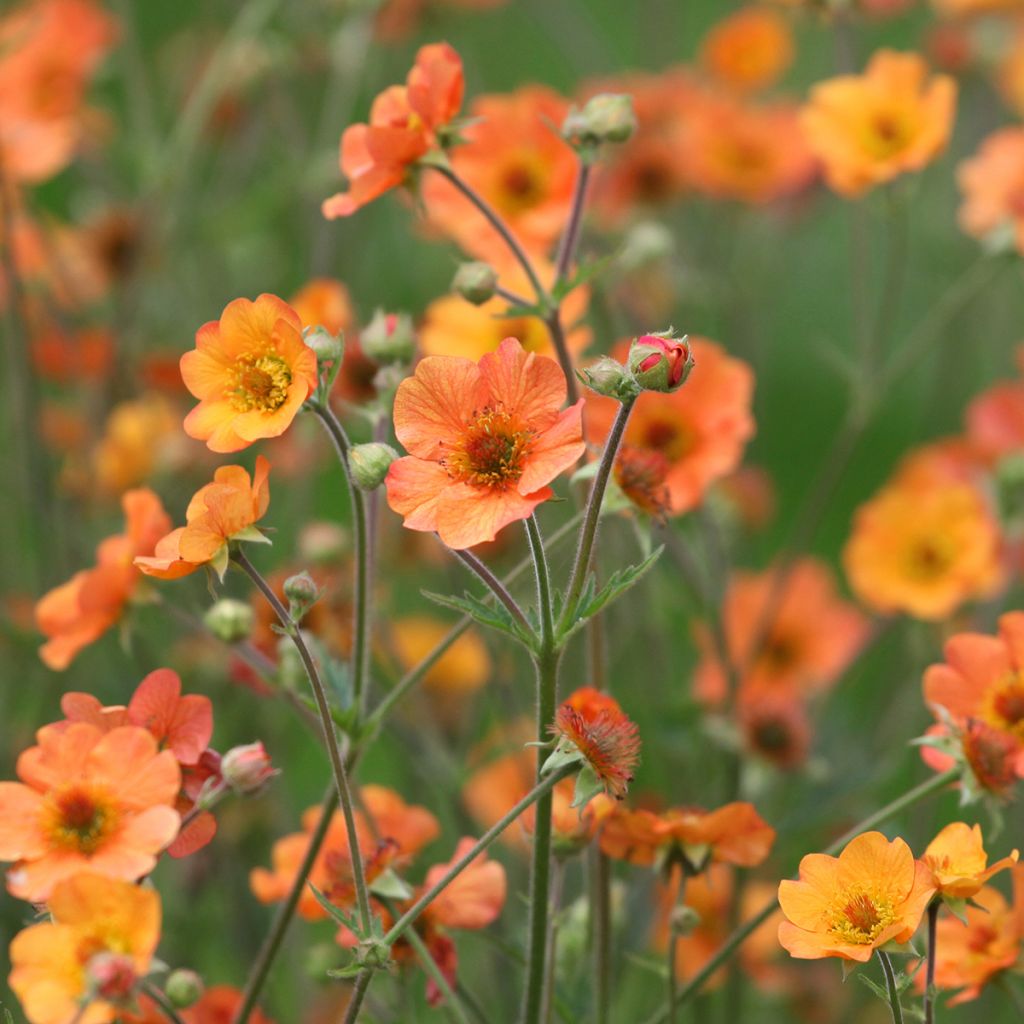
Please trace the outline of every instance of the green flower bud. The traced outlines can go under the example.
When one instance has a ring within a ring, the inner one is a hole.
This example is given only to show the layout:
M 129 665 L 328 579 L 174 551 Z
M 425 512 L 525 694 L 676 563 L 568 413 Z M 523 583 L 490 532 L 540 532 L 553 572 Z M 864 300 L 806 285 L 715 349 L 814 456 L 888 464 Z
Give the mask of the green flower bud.
M 582 108 L 573 107 L 564 121 L 562 129 L 563 137 L 573 145 L 594 146 L 604 143 L 623 143 L 631 137 L 637 126 L 632 97 L 626 94 L 599 94 L 587 101 Z
M 204 991 L 204 985 L 200 976 L 194 971 L 186 969 L 178 969 L 170 972 L 165 985 L 165 994 L 174 1007 L 178 1009 L 187 1009 L 200 999 Z
M 286 579 L 283 590 L 285 596 L 289 602 L 289 613 L 293 622 L 299 622 L 320 597 L 320 590 L 314 579 L 307 572 L 303 571 Z
M 608 356 L 602 356 L 589 366 L 578 371 L 578 376 L 585 385 L 598 394 L 624 401 L 636 397 L 640 389 L 627 369 L 620 363 Z
M 677 905 L 673 910 L 670 917 L 670 928 L 679 936 L 686 936 L 692 933 L 701 923 L 701 916 L 694 908 L 684 905 Z
M 322 368 L 327 364 L 341 363 L 344 355 L 344 341 L 342 336 L 333 336 L 322 327 L 308 328 L 304 333 L 305 344 L 314 351 L 317 357 L 318 365 Z
M 480 305 L 493 298 L 499 277 L 493 268 L 484 262 L 475 261 L 460 264 L 452 281 L 452 290 L 474 305 Z
M 631 227 L 627 233 L 617 259 L 617 264 L 628 273 L 668 259 L 675 253 L 675 243 L 671 230 L 661 223 L 650 221 L 642 221 Z
M 348 461 L 353 480 L 362 491 L 371 491 L 377 488 L 384 480 L 390 466 L 399 455 L 389 444 L 378 442 L 371 442 L 353 446 L 349 452 Z
M 204 613 L 204 624 L 218 639 L 228 644 L 235 644 L 247 639 L 251 634 L 254 622 L 254 612 L 249 604 L 233 598 L 221 598 Z
M 694 364 L 692 352 L 686 337 L 676 339 L 669 334 L 661 335 L 644 335 L 634 341 L 629 353 L 629 369 L 640 389 L 665 393 L 677 391 L 686 380 Z
M 395 363 L 410 363 L 415 353 L 415 334 L 411 318 L 405 314 L 385 313 L 379 309 L 360 335 L 360 345 L 363 351 L 370 359 L 382 364 Z

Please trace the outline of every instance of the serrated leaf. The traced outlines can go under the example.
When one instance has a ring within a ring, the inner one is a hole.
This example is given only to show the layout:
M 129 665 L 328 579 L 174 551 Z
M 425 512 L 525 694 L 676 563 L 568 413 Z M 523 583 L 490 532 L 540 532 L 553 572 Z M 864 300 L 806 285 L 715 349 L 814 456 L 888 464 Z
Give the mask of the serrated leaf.
M 504 607 L 497 603 L 491 605 L 467 592 L 461 597 L 438 594 L 434 592 L 423 590 L 423 596 L 439 605 L 456 611 L 467 616 L 480 625 L 503 632 L 528 646 L 532 646 L 534 637 L 527 634 L 520 624 L 516 621 Z
M 890 1005 L 889 995 L 886 989 L 877 983 L 865 973 L 858 973 L 857 977 L 868 989 L 887 1005 Z
M 312 883 L 306 882 L 309 888 L 320 905 L 332 918 L 343 925 L 354 933 L 358 935 L 358 923 L 353 915 L 347 914 L 328 899 L 325 894 Z

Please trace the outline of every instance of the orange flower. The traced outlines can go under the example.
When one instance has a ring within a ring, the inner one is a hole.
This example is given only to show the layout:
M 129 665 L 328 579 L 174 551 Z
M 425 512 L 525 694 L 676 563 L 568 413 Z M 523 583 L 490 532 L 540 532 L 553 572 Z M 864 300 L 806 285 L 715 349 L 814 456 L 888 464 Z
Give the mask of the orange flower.
M 960 226 L 970 235 L 983 239 L 1005 228 L 1019 251 L 1024 253 L 1024 128 L 1008 127 L 989 135 L 982 143 L 976 155 L 961 164 L 956 175 L 964 200 L 959 212 Z
M 585 449 L 581 428 L 582 401 L 563 411 L 567 382 L 555 361 L 526 351 L 511 337 L 477 363 L 458 357 L 428 357 L 420 362 L 413 377 L 401 382 L 394 402 L 395 435 L 411 454 L 392 463 L 386 479 L 389 507 L 405 517 L 404 525 L 411 530 L 436 531 L 447 546 L 458 550 L 491 540 L 509 523 L 529 517 L 535 508 L 554 494 L 547 484 L 578 461 Z
M 253 525 L 263 516 L 269 504 L 269 464 L 263 456 L 258 456 L 252 478 L 242 466 L 222 466 L 216 470 L 213 482 L 204 486 L 193 497 L 186 511 L 187 525 L 173 530 L 158 542 L 152 557 L 137 557 L 134 564 L 145 574 L 165 579 L 175 579 L 196 571 L 203 565 L 210 564 L 222 577 L 228 563 L 230 542 L 234 540 L 259 540 Z
M 922 859 L 931 871 L 938 894 L 962 901 L 974 897 L 985 883 L 995 874 L 1016 864 L 1019 854 L 1015 848 L 1008 856 L 988 867 L 980 826 L 975 824 L 973 828 L 962 822 L 956 822 L 944 827 L 928 846 Z
M 181 784 L 180 769 L 171 751 L 158 752 L 155 739 L 144 729 L 125 725 L 105 733 L 92 724 L 74 723 L 69 726 L 45 727 L 37 733 L 38 745 L 25 750 L 17 760 L 17 773 L 22 782 L 0 782 L 0 859 L 17 862 L 8 872 L 8 889 L 15 897 L 44 902 L 56 883 L 84 869 L 131 881 L 151 871 L 161 850 L 171 843 L 178 832 L 179 816 L 172 808 Z
M 705 37 L 700 48 L 700 61 L 710 74 L 723 84 L 744 92 L 760 90 L 776 83 L 792 63 L 794 52 L 793 40 L 786 20 L 776 12 L 757 7 L 744 7 L 718 22 Z
M 808 556 L 796 562 L 780 583 L 779 574 L 774 568 L 761 573 L 736 572 L 730 580 L 723 603 L 723 623 L 730 660 L 741 671 L 740 696 L 744 701 L 766 693 L 786 692 L 803 696 L 823 690 L 836 681 L 864 643 L 869 629 L 865 616 L 838 595 L 833 573 L 826 564 Z M 706 627 L 701 626 L 696 637 L 704 655 L 695 675 L 695 689 L 701 700 L 718 704 L 726 697 L 727 681 Z M 761 639 L 759 651 L 752 648 Z
M 107 538 L 96 549 L 97 564 L 92 568 L 78 572 L 72 579 L 50 591 L 39 600 L 35 610 L 37 628 L 49 639 L 40 649 L 40 657 L 51 669 L 64 670 L 83 648 L 94 642 L 121 619 L 142 578 L 133 560 L 152 554 L 159 539 L 170 526 L 170 521 L 158 497 L 150 489 L 128 491 L 122 498 L 126 526 L 125 533 Z
M 175 464 L 179 461 L 177 449 L 182 441 L 178 413 L 167 400 L 158 394 L 148 393 L 139 398 L 117 404 L 108 415 L 102 437 L 92 451 L 87 471 L 87 479 L 82 482 L 81 489 L 87 491 L 97 488 L 108 495 L 119 495 L 129 488 L 138 486 L 170 463 Z
M 463 786 L 462 799 L 471 816 L 485 829 L 492 826 L 534 787 L 536 780 L 536 758 L 533 751 L 521 747 L 502 754 L 480 767 L 476 768 Z M 520 820 L 521 827 L 508 828 L 500 837 L 505 844 L 525 852 L 530 846 L 528 832 L 532 827 L 532 817 L 529 808 Z M 574 783 L 567 778 L 570 788 L 569 802 L 571 802 Z M 572 810 L 571 815 L 578 820 L 578 810 Z
M 190 437 L 205 441 L 212 452 L 235 452 L 262 438 L 277 437 L 285 431 L 318 383 L 317 356 L 302 340 L 300 316 L 277 296 L 262 293 L 254 302 L 241 297 L 226 306 L 219 320 L 206 323 L 196 333 L 196 348 L 182 356 L 180 366 L 185 385 L 200 402 L 186 417 L 183 428 Z
M 507 886 L 505 870 L 501 864 L 488 858 L 485 850 L 447 886 L 427 908 L 423 915 L 430 924 L 452 929 L 478 930 L 488 926 L 496 920 L 505 902 Z M 433 866 L 427 873 L 422 887 L 424 891 L 438 882 L 455 863 L 468 853 L 476 843 L 472 837 L 464 837 L 459 840 L 451 861 Z
M 217 985 L 207 989 L 196 1004 L 179 1013 L 184 1024 L 231 1024 L 243 1004 L 243 993 L 234 987 L 226 985 Z M 274 1024 L 271 1020 L 258 1009 L 254 1009 L 248 1017 L 249 1024 Z
M 453 697 L 461 701 L 481 688 L 490 676 L 492 666 L 487 647 L 475 632 L 467 632 L 460 636 L 431 667 L 423 677 L 422 684 L 432 695 Z M 391 632 L 393 646 L 403 670 L 408 671 L 421 663 L 447 635 L 452 627 L 440 621 L 422 616 L 409 616 L 394 621 Z
M 747 749 L 783 769 L 792 769 L 804 763 L 811 740 L 809 723 L 803 701 L 792 694 L 757 693 L 743 700 L 738 710 L 739 723 Z
M 966 600 L 989 595 L 1000 585 L 999 532 L 982 498 L 970 485 L 940 481 L 922 482 L 895 480 L 855 513 L 853 532 L 843 551 L 843 563 L 852 589 L 865 604 L 884 615 L 902 611 L 919 619 L 936 620 L 946 617 Z
M 659 452 L 669 463 L 664 480 L 671 514 L 679 514 L 698 505 L 710 484 L 733 471 L 740 462 L 745 444 L 755 431 L 750 409 L 754 378 L 748 364 L 728 356 L 720 346 L 703 338 L 690 338 L 695 365 L 684 388 L 670 394 L 647 392 L 638 400 L 626 428 L 624 443 L 635 449 Z M 602 443 L 610 429 L 618 406 L 613 400 L 590 394 L 586 398 L 588 438 L 595 444 Z M 628 347 L 618 345 L 612 355 L 624 360 Z
M 422 157 L 441 144 L 438 134 L 457 114 L 462 104 L 464 85 L 461 59 L 446 42 L 421 47 L 404 86 L 392 86 L 377 96 L 371 109 L 369 123 L 350 125 L 342 135 L 340 149 L 340 169 L 349 181 L 349 192 L 333 195 L 322 203 L 322 214 L 329 219 L 346 216 L 404 182 L 411 167 Z
M 905 173 L 921 170 L 946 147 L 952 129 L 956 99 L 956 85 L 952 78 L 941 74 L 927 79 L 927 68 L 921 56 L 881 49 L 872 58 L 863 75 L 843 75 L 815 85 L 801 116 L 809 145 L 823 163 L 826 178 L 833 189 L 846 197 L 856 197 L 874 186 L 888 182 Z
M 912 937 L 935 890 L 928 867 L 915 860 L 909 846 L 899 837 L 891 842 L 880 832 L 867 832 L 853 839 L 837 858 L 820 854 L 807 854 L 800 863 L 799 881 L 783 880 L 779 887 L 779 902 L 787 920 L 778 925 L 779 942 L 798 960 L 834 957 L 866 963 L 877 949 L 889 942 L 904 943 Z
M 1017 381 L 997 383 L 973 399 L 969 405 L 965 415 L 967 434 L 966 444 L 970 445 L 975 457 L 975 473 L 979 463 L 995 464 L 1004 456 L 1024 450 L 1024 384 Z M 1022 221 L 1022 238 L 1024 238 L 1024 221 Z
M 303 328 L 323 327 L 330 335 L 337 335 L 350 331 L 355 324 L 355 316 L 348 289 L 339 281 L 327 278 L 313 278 L 291 297 L 288 303 L 299 317 Z
M 465 142 L 452 151 L 450 158 L 453 170 L 498 212 L 531 256 L 546 256 L 561 234 L 570 209 L 577 164 L 574 152 L 557 132 L 568 111 L 567 101 L 544 86 L 525 86 L 510 94 L 477 97 L 470 110 L 471 119 L 460 133 Z M 505 262 L 508 247 L 489 223 L 447 179 L 436 173 L 423 178 L 422 193 L 429 223 L 456 241 L 467 253 L 490 262 Z
M 90 997 L 89 969 L 100 957 L 114 956 L 125 961 L 125 969 L 141 980 L 147 973 L 160 936 L 161 918 L 160 898 L 156 891 L 86 872 L 80 872 L 56 885 L 47 903 L 52 920 L 27 927 L 14 938 L 10 950 L 12 971 L 8 980 L 31 1024 L 104 1024 L 115 1019 L 119 1009 L 107 1001 L 93 999 L 83 1013 L 80 1009 L 81 1001 Z

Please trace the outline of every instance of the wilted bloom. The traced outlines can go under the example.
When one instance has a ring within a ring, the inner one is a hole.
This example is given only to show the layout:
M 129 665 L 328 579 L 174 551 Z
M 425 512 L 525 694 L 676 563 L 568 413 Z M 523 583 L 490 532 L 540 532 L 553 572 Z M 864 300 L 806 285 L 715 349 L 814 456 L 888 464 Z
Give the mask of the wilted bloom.
M 315 353 L 303 341 L 299 314 L 275 295 L 261 294 L 254 302 L 240 297 L 227 305 L 219 320 L 206 323 L 196 332 L 196 348 L 181 357 L 181 373 L 187 388 L 200 402 L 185 419 L 184 428 L 188 436 L 205 441 L 212 452 L 235 452 L 262 438 L 277 437 L 286 430 L 319 381 Z
M 778 13 L 761 7 L 747 6 L 731 14 L 715 25 L 703 40 L 700 51 L 700 63 L 722 84 L 743 92 L 758 90 L 774 84 L 785 72 L 792 62 L 794 49 L 791 33 L 785 19 Z
M 976 155 L 961 163 L 956 176 L 965 200 L 959 210 L 959 223 L 968 234 L 983 240 L 1002 231 L 1020 252 L 1024 253 L 1024 140 L 1024 128 L 1008 127 L 989 135 L 982 143 Z
M 139 584 L 141 577 L 133 559 L 152 555 L 159 540 L 170 527 L 170 521 L 157 495 L 148 489 L 125 492 L 121 502 L 125 517 L 125 533 L 107 538 L 96 548 L 97 565 L 79 572 L 72 579 L 44 595 L 37 604 L 35 611 L 37 627 L 48 639 L 40 650 L 40 657 L 51 669 L 65 669 L 81 649 L 95 641 L 121 619 Z
M 881 50 L 875 53 L 863 75 L 843 75 L 814 85 L 802 116 L 808 143 L 824 165 L 824 173 L 830 186 L 844 196 L 853 197 L 904 174 L 922 169 L 946 147 L 952 129 L 956 99 L 956 83 L 945 74 L 928 78 L 927 66 L 918 54 Z
M 889 942 L 904 943 L 912 937 L 935 890 L 928 867 L 917 861 L 903 839 L 889 840 L 879 832 L 867 832 L 850 841 L 838 858 L 820 854 L 807 854 L 800 862 L 799 881 L 783 880 L 779 887 L 779 902 L 787 920 L 779 924 L 779 941 L 793 957 L 800 959 L 834 957 L 866 963 L 878 948 Z
M 226 568 L 229 556 L 229 545 L 232 541 L 261 539 L 254 525 L 263 516 L 269 504 L 269 464 L 263 456 L 257 456 L 253 477 L 241 466 L 222 466 L 215 472 L 214 481 L 200 489 L 192 498 L 186 511 L 187 526 L 175 529 L 157 543 L 153 556 L 136 558 L 135 564 L 147 575 L 168 579 L 174 579 L 192 573 L 208 563 L 222 576 Z
M 620 491 L 637 509 L 658 520 L 663 520 L 671 508 L 670 494 L 667 483 L 670 464 L 663 452 L 622 444 L 617 454 L 613 469 L 614 479 Z
M 231 748 L 223 754 L 220 764 L 220 771 L 225 783 L 241 795 L 252 795 L 262 790 L 274 775 L 279 774 L 279 770 L 274 768 L 269 755 L 262 742 L 258 741 L 253 743 Z
M 73 1021 L 103 1024 L 116 1018 L 123 993 L 113 983 L 119 980 L 131 991 L 131 982 L 146 976 L 160 936 L 161 918 L 160 898 L 155 890 L 81 871 L 56 885 L 47 902 L 51 920 L 29 926 L 16 935 L 10 947 L 12 970 L 8 983 L 20 1000 L 29 1024 L 68 1024 Z M 79 1011 L 83 1001 L 90 1005 L 84 1013 Z M 101 990 L 104 980 L 109 983 L 106 994 Z
M 396 436 L 410 454 L 392 464 L 386 480 L 389 507 L 405 517 L 404 525 L 411 530 L 436 531 L 447 546 L 460 550 L 493 539 L 504 526 L 531 515 L 535 507 L 553 495 L 548 484 L 582 457 L 581 402 L 563 411 L 567 390 L 563 373 L 554 361 L 525 351 L 516 339 L 506 339 L 495 353 L 483 356 L 478 363 L 455 357 L 429 357 L 419 362 L 414 375 L 400 384 L 393 407 Z
M 643 390 L 664 393 L 670 393 L 679 389 L 685 382 L 694 365 L 694 356 L 686 336 L 676 338 L 668 335 L 643 335 L 633 342 L 629 350 L 628 366 L 636 382 Z
M 980 826 L 975 824 L 973 828 L 962 822 L 954 822 L 942 829 L 927 847 L 922 859 L 931 871 L 936 889 L 940 895 L 959 900 L 973 898 L 987 880 L 1000 871 L 1010 868 L 1018 862 L 1018 852 L 1015 848 L 1009 855 L 989 866 Z

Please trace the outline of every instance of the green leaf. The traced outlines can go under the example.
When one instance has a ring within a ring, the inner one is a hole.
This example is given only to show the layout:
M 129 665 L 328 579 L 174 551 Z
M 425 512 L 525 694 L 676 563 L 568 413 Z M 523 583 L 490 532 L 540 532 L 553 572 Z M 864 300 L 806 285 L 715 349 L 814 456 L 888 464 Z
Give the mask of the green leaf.
M 424 590 L 423 595 L 428 599 L 439 605 L 456 611 L 467 616 L 480 625 L 503 632 L 529 647 L 533 647 L 535 640 L 534 636 L 526 632 L 504 607 L 497 603 L 491 605 L 467 592 L 461 597 L 440 594 Z
M 324 893 L 311 883 L 306 883 L 320 905 L 332 918 L 359 936 L 358 923 L 354 915 L 347 914 L 328 899 Z
M 857 978 L 874 994 L 888 1006 L 890 1005 L 889 995 L 886 989 L 877 983 L 865 973 L 858 973 Z
M 412 888 L 391 869 L 387 869 L 375 878 L 369 887 L 371 892 L 375 895 L 388 899 L 407 900 L 411 898 L 414 892 Z M 383 934 L 378 937 L 383 938 Z
M 572 808 L 583 808 L 596 796 L 604 790 L 604 786 L 590 766 L 586 763 L 577 774 L 573 800 L 571 804 Z

